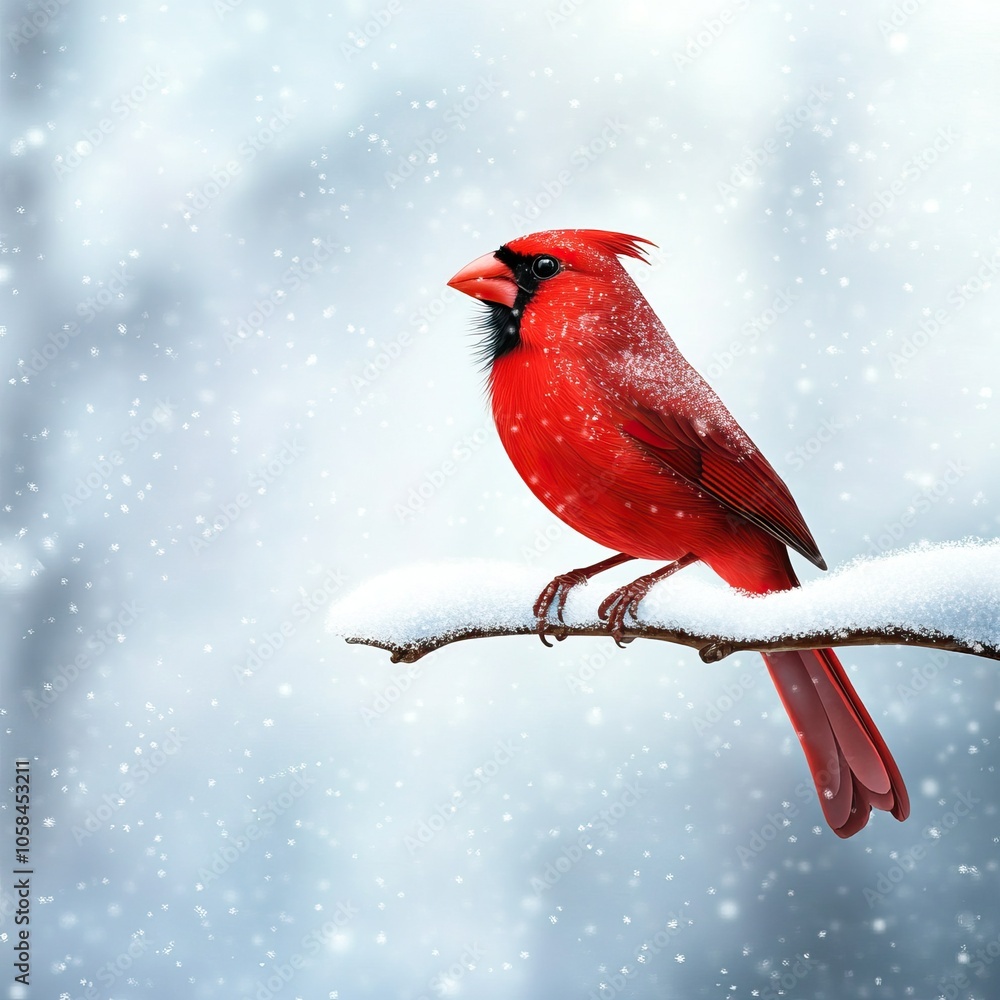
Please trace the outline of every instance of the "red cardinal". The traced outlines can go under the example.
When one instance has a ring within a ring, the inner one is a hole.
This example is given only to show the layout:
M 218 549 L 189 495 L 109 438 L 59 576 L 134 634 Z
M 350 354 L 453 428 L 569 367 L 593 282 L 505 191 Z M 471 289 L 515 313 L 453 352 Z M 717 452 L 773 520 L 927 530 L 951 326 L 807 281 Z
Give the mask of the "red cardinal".
M 534 607 L 542 640 L 551 607 L 560 619 L 568 590 L 604 570 L 636 558 L 669 563 L 611 594 L 599 608 L 613 635 L 620 641 L 625 620 L 656 581 L 699 559 L 730 585 L 757 594 L 799 586 L 787 552 L 790 547 L 822 569 L 827 567 L 787 487 L 703 378 L 686 361 L 618 259 L 619 255 L 644 260 L 643 239 L 602 230 L 561 230 L 522 236 L 468 264 L 448 284 L 486 304 L 484 350 L 494 419 L 507 454 L 530 489 L 552 513 L 584 535 L 618 553 L 597 564 L 558 576 L 540 595 Z M 904 820 L 909 812 L 908 796 L 896 763 L 833 650 L 763 653 L 767 666 L 803 747 L 827 822 L 840 837 L 849 837 L 865 826 L 873 806 Z

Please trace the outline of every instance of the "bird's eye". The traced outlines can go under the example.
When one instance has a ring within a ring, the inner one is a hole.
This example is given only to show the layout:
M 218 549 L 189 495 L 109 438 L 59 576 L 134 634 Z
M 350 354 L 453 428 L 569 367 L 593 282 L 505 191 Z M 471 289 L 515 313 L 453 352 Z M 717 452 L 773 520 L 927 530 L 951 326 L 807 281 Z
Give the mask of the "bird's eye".
M 541 255 L 534 258 L 531 265 L 532 274 L 537 278 L 543 280 L 551 277 L 560 271 L 560 264 L 554 257 L 547 255 Z

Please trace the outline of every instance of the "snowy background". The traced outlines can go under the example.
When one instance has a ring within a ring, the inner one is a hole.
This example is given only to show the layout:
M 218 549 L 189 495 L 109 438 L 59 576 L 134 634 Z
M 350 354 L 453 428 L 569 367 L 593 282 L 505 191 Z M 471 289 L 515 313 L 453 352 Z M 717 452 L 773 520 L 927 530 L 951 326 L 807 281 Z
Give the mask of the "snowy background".
M 847 843 L 825 828 L 800 748 L 756 655 L 706 667 L 688 649 L 576 639 L 547 650 L 531 638 L 461 643 L 408 668 L 325 632 L 326 606 L 369 577 L 407 563 L 476 556 L 533 566 L 541 578 L 601 558 L 602 550 L 559 526 L 518 481 L 491 428 L 473 355 L 473 304 L 444 285 L 457 268 L 522 231 L 573 226 L 613 228 L 655 241 L 654 268 L 628 265 L 679 343 L 789 483 L 829 564 L 915 542 L 997 535 L 997 313 L 1000 14 L 987 2 L 814 5 L 549 2 L 267 6 L 249 0 L 147 5 L 51 0 L 4 9 L 0 482 L 0 606 L 3 616 L 3 991 L 12 983 L 11 794 L 15 756 L 32 758 L 32 995 L 53 997 L 550 998 L 992 998 L 1000 991 L 998 681 L 988 661 L 912 649 L 863 649 L 843 655 L 908 780 L 914 815 L 902 826 L 883 813 Z

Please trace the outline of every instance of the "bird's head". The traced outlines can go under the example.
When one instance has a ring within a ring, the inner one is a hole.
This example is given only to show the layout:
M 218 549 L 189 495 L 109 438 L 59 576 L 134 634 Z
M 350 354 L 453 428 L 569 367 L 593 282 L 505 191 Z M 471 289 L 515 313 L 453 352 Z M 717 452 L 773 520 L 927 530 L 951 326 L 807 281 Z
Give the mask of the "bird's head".
M 634 289 L 617 257 L 626 256 L 645 261 L 645 252 L 641 244 L 654 245 L 641 238 L 608 231 L 580 229 L 542 232 L 519 237 L 471 262 L 454 275 L 448 285 L 481 301 L 488 307 L 483 324 L 486 337 L 481 354 L 488 366 L 521 345 L 525 319 L 532 323 L 541 316 L 551 329 L 561 327 L 573 312 L 596 309 L 601 299 L 614 295 L 623 280 Z

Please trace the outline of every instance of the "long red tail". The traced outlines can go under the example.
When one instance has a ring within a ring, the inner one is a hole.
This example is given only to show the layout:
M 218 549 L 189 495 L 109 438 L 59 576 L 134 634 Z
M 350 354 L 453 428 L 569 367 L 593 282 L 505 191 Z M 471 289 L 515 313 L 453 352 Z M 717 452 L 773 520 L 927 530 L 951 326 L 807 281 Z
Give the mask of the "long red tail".
M 804 750 L 826 819 L 838 836 L 846 839 L 866 826 L 872 806 L 887 811 L 901 821 L 909 816 L 909 799 L 899 770 L 886 744 L 850 682 L 838 658 L 831 649 L 779 652 L 763 654 L 772 678 Z

